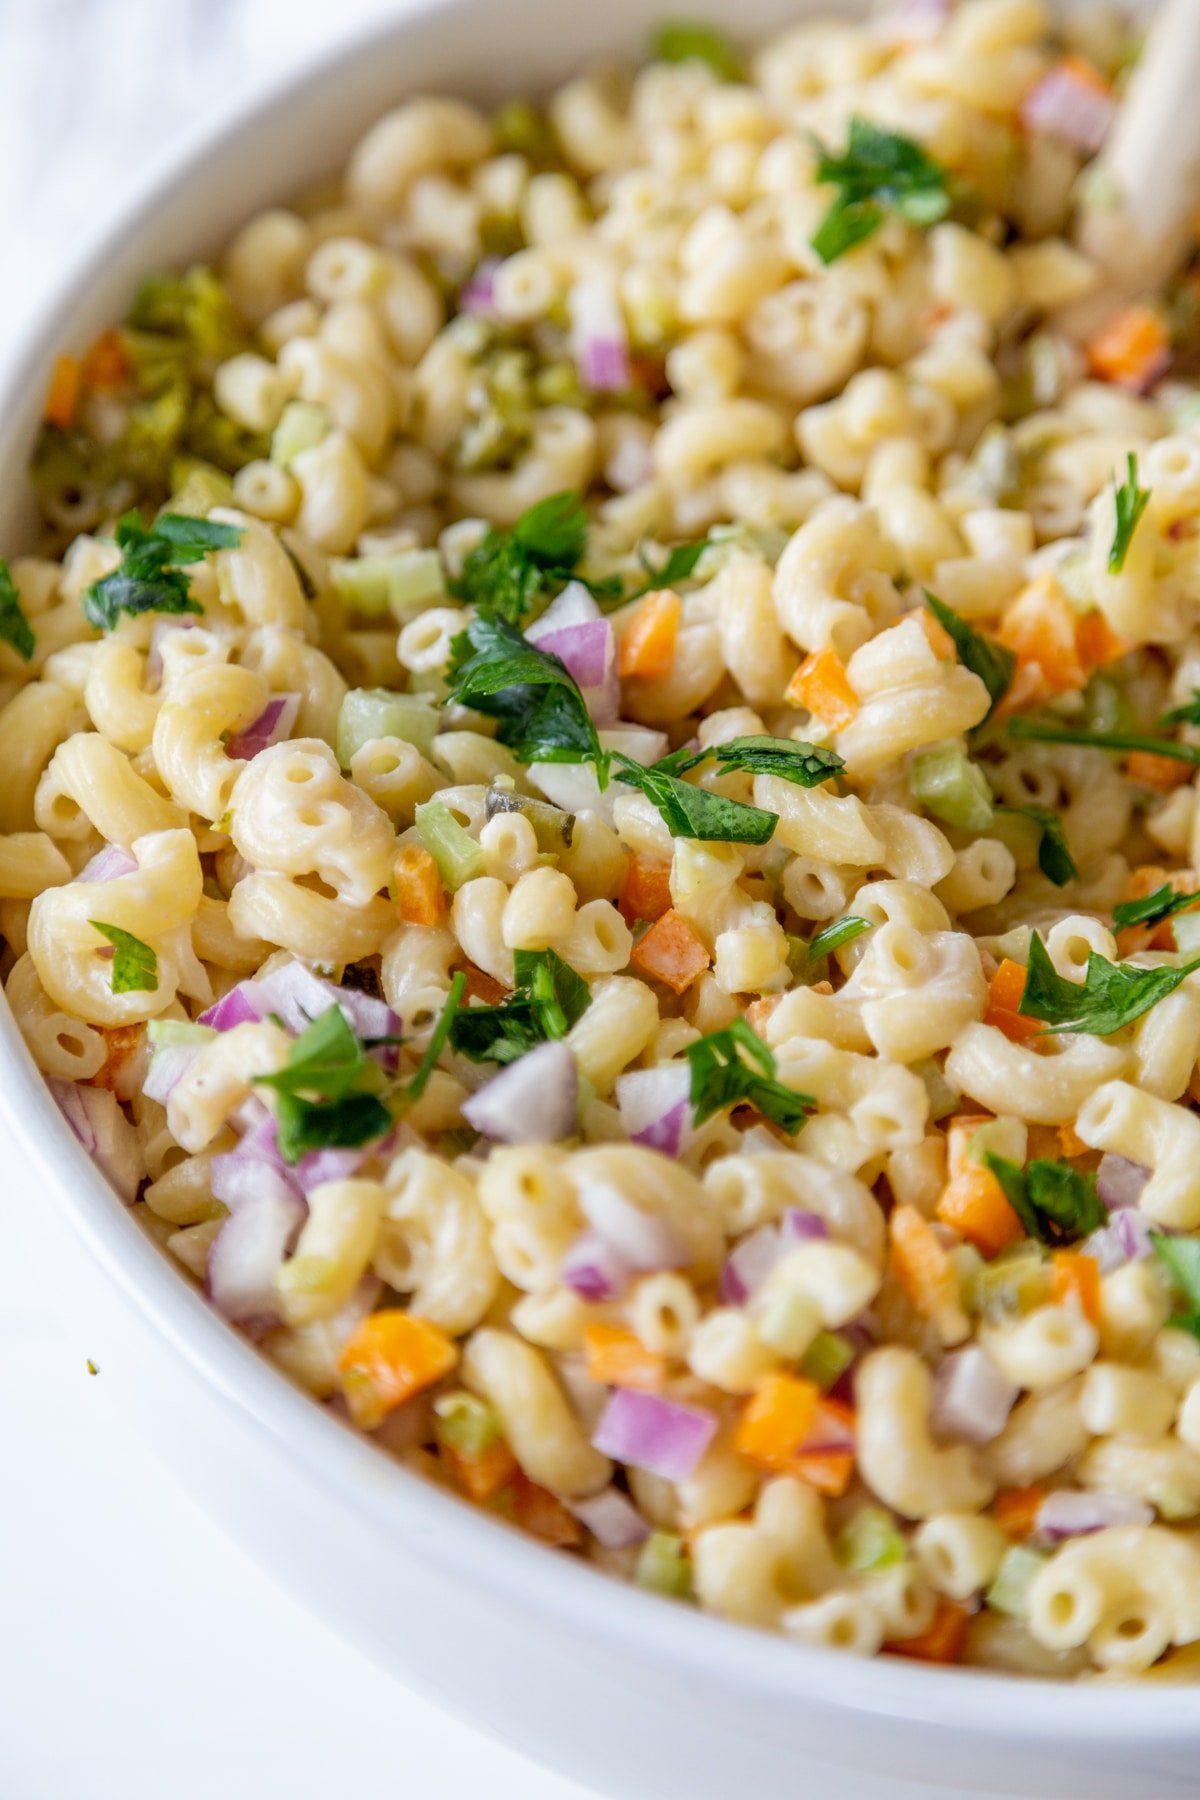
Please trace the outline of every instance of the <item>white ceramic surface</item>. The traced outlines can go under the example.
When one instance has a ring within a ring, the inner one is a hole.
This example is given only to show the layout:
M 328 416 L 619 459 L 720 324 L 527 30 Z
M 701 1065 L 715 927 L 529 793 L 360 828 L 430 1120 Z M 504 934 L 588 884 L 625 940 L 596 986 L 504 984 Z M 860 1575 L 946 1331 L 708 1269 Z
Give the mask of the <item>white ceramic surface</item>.
M 289 1387 L 203 1304 L 113 1198 L 63 1124 L 5 1011 L 0 1018 L 0 1112 L 23 1146 L 58 1214 L 64 1295 L 89 1323 L 97 1359 L 127 1394 L 163 1458 L 255 1557 L 371 1656 L 504 1738 L 622 1800 L 664 1800 L 685 1787 L 694 1800 L 727 1800 L 750 1781 L 762 1800 L 808 1793 L 825 1800 L 850 1800 L 867 1776 L 879 1800 L 913 1800 L 945 1790 L 1076 1800 L 1173 1800 L 1195 1794 L 1200 1722 L 1187 1689 L 1064 1687 L 834 1657 L 721 1623 L 630 1590 L 540 1548 L 406 1474 Z M 457 0 L 360 39 L 314 76 L 294 82 L 180 167 L 70 279 L 17 363 L 22 375 L 0 399 L 0 467 L 18 471 L 33 438 L 47 366 L 56 347 L 83 343 L 122 307 L 141 270 L 202 251 L 250 210 L 338 162 L 365 121 L 405 92 L 428 86 L 489 97 L 543 86 L 592 53 L 636 47 L 657 8 L 638 0 Z M 26 507 L 16 475 L 0 484 L 0 550 L 17 548 Z M 738 0 L 738 29 L 759 29 L 805 10 L 793 0 Z M 728 16 L 733 8 L 709 1 L 687 10 Z

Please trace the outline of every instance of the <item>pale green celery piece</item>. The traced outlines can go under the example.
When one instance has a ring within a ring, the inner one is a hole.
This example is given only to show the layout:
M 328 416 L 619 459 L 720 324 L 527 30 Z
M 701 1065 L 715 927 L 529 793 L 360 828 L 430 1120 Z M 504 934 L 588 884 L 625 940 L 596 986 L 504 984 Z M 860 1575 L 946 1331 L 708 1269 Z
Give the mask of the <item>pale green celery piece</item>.
M 929 1101 L 929 1115 L 932 1122 L 936 1122 L 955 1113 L 961 1105 L 961 1094 L 948 1083 L 942 1070 L 934 1059 L 930 1058 L 913 1065 L 913 1073 L 919 1076 L 925 1086 Z
M 329 432 L 329 418 L 324 408 L 317 404 L 294 400 L 285 406 L 271 439 L 270 460 L 286 470 L 297 455 L 320 444 Z
M 292 1295 L 313 1295 L 325 1293 L 334 1285 L 338 1272 L 335 1262 L 327 1257 L 306 1255 L 292 1257 L 279 1271 L 278 1281 L 281 1288 Z
M 409 549 L 392 553 L 333 560 L 330 565 L 330 577 L 335 593 L 362 615 L 380 617 L 389 614 L 400 620 L 446 597 L 441 558 L 434 549 Z
M 807 942 L 803 937 L 789 933 L 787 937 L 788 946 L 787 967 L 793 982 L 801 981 L 805 976 L 808 965 L 808 957 Z
M 1187 961 L 1200 953 L 1200 911 L 1178 913 L 1173 916 L 1172 921 L 1177 949 Z
M 988 1605 L 994 1610 L 1016 1618 L 1022 1618 L 1027 1614 L 1029 1591 L 1034 1581 L 1048 1561 L 1048 1557 L 1023 1545 L 1015 1545 L 1005 1553 L 996 1576 L 985 1597 Z
M 415 825 L 422 842 L 436 863 L 445 886 L 452 892 L 484 873 L 484 853 L 481 847 L 454 817 L 444 802 L 435 800 L 416 807 Z
M 493 1411 L 487 1403 L 462 1389 L 439 1396 L 434 1402 L 433 1409 L 438 1421 L 436 1434 L 443 1443 L 468 1458 L 478 1457 L 495 1443 L 500 1435 L 499 1426 Z
M 1095 732 L 1136 731 L 1139 725 L 1136 713 L 1121 685 L 1108 677 L 1098 674 L 1092 677 L 1085 692 L 1085 718 L 1088 729 Z
M 787 534 L 778 528 L 736 524 L 715 526 L 708 533 L 708 543 L 694 571 L 694 579 L 704 581 L 711 579 L 737 557 L 761 558 L 773 566 L 777 563 L 788 540 Z
M 917 753 L 913 758 L 910 773 L 910 787 L 914 800 L 935 817 L 957 828 L 970 831 L 985 831 L 991 826 L 994 814 L 991 792 L 982 770 L 956 746 L 942 746 Z
M 635 1580 L 639 1586 L 669 1597 L 687 1599 L 692 1597 L 691 1569 L 683 1542 L 677 1535 L 657 1531 L 647 1539 L 640 1552 L 635 1571 Z
M 510 777 L 499 775 L 495 779 L 485 799 L 485 816 L 489 821 L 500 813 L 518 813 L 524 816 L 533 828 L 539 852 L 556 855 L 572 844 L 575 826 L 575 815 L 538 798 L 516 794 Z
M 997 1155 L 1019 1165 L 1023 1163 L 1026 1134 L 1023 1124 L 1013 1116 L 992 1118 L 972 1131 L 968 1141 L 966 1153 L 969 1162 L 986 1166 L 988 1155 Z
M 1059 586 L 1067 599 L 1077 610 L 1085 611 L 1095 606 L 1095 596 L 1090 572 L 1088 552 L 1081 546 L 1066 555 L 1056 566 L 1054 573 Z
M 1020 460 L 1011 435 L 1003 425 L 993 424 L 984 431 L 968 462 L 968 468 L 988 498 L 997 505 L 1014 503 L 1019 495 L 1021 480 Z
M 1053 1278 L 1041 1248 L 1028 1240 L 976 1269 L 966 1297 L 970 1311 L 992 1323 L 1011 1322 L 1050 1299 Z
M 233 502 L 233 486 L 229 475 L 214 466 L 195 459 L 177 458 L 172 466 L 171 477 L 175 490 L 162 511 L 194 517 L 205 517 L 213 508 L 231 506 Z
M 449 454 L 454 467 L 461 472 L 470 473 L 499 468 L 512 461 L 529 441 L 528 421 L 508 417 L 499 407 L 491 406 L 465 423 Z
M 841 1335 L 822 1328 L 814 1338 L 800 1361 L 799 1372 L 804 1378 L 813 1382 L 824 1392 L 828 1391 L 851 1364 L 855 1354 L 853 1345 Z
M 149 1022 L 147 1030 L 148 1040 L 155 1047 L 176 1047 L 184 1045 L 200 1045 L 217 1036 L 215 1029 L 192 1021 L 171 1019 L 156 1019 Z
M 631 299 L 626 308 L 626 317 L 631 342 L 635 348 L 654 351 L 659 349 L 672 338 L 677 328 L 678 322 L 671 300 L 666 294 L 648 291 Z
M 852 1572 L 860 1574 L 882 1570 L 904 1561 L 907 1553 L 906 1541 L 889 1513 L 882 1508 L 868 1505 L 860 1508 L 836 1539 L 835 1552 L 839 1561 Z
M 348 769 L 355 754 L 366 744 L 380 738 L 393 737 L 412 744 L 426 757 L 430 757 L 439 723 L 438 712 L 426 701 L 410 694 L 399 694 L 383 689 L 352 689 L 344 696 L 339 713 L 335 735 L 336 749 L 340 767 Z
M 800 1358 L 811 1345 L 820 1320 L 815 1304 L 807 1295 L 792 1292 L 780 1294 L 756 1322 L 756 1335 L 769 1347 L 786 1359 Z
M 534 395 L 539 405 L 581 405 L 582 393 L 575 364 L 567 361 L 560 361 L 545 365 L 537 371 L 533 383 Z

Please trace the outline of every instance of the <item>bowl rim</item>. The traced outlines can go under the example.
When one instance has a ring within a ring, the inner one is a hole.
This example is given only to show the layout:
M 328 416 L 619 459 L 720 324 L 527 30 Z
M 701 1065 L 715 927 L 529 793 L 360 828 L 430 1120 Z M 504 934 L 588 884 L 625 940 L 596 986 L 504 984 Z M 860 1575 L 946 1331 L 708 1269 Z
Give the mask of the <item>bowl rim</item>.
M 1027 1745 L 1092 1751 L 1136 1747 L 1136 1741 L 1192 1745 L 1200 1742 L 1200 1716 L 1190 1703 L 1187 1684 L 1123 1685 L 1118 1706 L 1104 1683 L 1052 1681 L 981 1670 L 935 1668 L 891 1658 L 853 1659 L 692 1609 L 672 1606 L 571 1557 L 560 1556 L 443 1490 L 363 1439 L 294 1385 L 216 1312 L 139 1226 L 72 1134 L 22 1038 L 6 999 L 0 1011 L 0 1116 L 104 1274 L 185 1365 L 310 1480 L 392 1536 L 404 1524 L 419 1530 L 422 1549 L 447 1577 L 470 1582 L 488 1597 L 539 1615 L 546 1625 L 568 1634 L 586 1628 L 593 1643 L 632 1666 L 648 1660 L 670 1674 L 722 1685 L 753 1703 L 814 1702 L 851 1718 L 874 1716 L 907 1725 L 952 1725 L 961 1735 L 1019 1736 Z M 56 349 L 69 341 L 82 296 L 112 259 L 205 183 L 209 159 L 252 137 L 268 117 L 290 107 L 301 121 L 304 101 L 331 77 L 400 48 L 417 27 L 437 22 L 451 37 L 472 14 L 492 11 L 498 0 L 417 0 L 402 13 L 355 30 L 336 49 L 313 56 L 193 130 L 56 275 L 38 315 L 19 328 L 0 375 L 0 419 L 22 416 Z M 232 204 L 227 227 L 235 228 L 241 216 Z M 697 10 L 713 14 L 720 8 L 707 0 Z

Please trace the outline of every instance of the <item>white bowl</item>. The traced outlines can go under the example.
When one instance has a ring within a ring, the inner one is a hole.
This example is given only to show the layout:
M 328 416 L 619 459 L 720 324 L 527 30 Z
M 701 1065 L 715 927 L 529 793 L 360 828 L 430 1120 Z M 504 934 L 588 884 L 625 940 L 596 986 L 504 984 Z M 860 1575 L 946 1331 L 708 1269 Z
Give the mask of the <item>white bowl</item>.
M 0 1112 L 42 1180 L 63 1228 L 56 1244 L 67 1302 L 169 1466 L 258 1559 L 353 1642 L 399 1675 L 529 1753 L 621 1800 L 662 1800 L 685 1789 L 694 1800 L 727 1800 L 748 1784 L 759 1799 L 912 1800 L 941 1791 L 1072 1800 L 1166 1800 L 1195 1794 L 1200 1718 L 1187 1689 L 1043 1684 L 880 1660 L 868 1663 L 796 1646 L 642 1594 L 536 1545 L 395 1466 L 289 1385 L 217 1316 L 141 1232 L 71 1137 L 4 1008 L 0 1017 Z M 121 310 L 145 270 L 204 252 L 253 210 L 338 164 L 364 125 L 406 92 L 429 88 L 493 98 L 543 89 L 598 52 L 635 51 L 658 8 L 639 0 L 445 0 L 357 41 L 317 72 L 291 81 L 191 154 L 63 284 L 61 296 L 12 362 L 20 372 L 0 401 L 0 548 L 19 549 L 29 500 L 19 476 L 35 434 L 47 370 L 55 350 L 84 344 Z M 739 0 L 738 6 L 690 3 L 683 11 L 723 14 L 747 34 L 822 7 L 819 0 Z

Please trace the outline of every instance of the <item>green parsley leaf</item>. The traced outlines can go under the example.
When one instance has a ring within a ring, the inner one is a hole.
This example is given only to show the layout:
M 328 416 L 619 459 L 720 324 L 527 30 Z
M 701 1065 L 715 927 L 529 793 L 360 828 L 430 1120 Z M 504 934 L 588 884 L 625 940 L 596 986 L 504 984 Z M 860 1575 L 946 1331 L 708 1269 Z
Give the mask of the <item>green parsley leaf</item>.
M 719 1111 L 744 1103 L 752 1104 L 762 1115 L 792 1136 L 798 1133 L 818 1103 L 813 1097 L 794 1091 L 775 1079 L 776 1063 L 773 1053 L 744 1020 L 739 1018 L 730 1027 L 711 1033 L 688 1046 L 685 1054 L 691 1070 L 690 1099 L 697 1128 Z
M 837 949 L 854 940 L 870 929 L 870 921 L 854 915 L 848 915 L 827 925 L 814 935 L 807 945 L 807 959 L 812 963 L 830 954 Z
M 508 1064 L 541 1043 L 562 1038 L 590 1006 L 591 992 L 587 982 L 553 951 L 518 951 L 514 955 L 514 990 L 511 997 L 500 1005 L 459 1007 L 447 1027 L 452 1048 L 474 1061 Z
M 650 48 L 651 60 L 675 63 L 692 60 L 705 62 L 722 80 L 739 81 L 742 75 L 742 65 L 728 38 L 709 23 L 681 21 L 664 22 L 652 36 Z
M 9 564 L 0 557 L 0 639 L 10 645 L 24 661 L 29 661 L 35 647 L 35 634 L 26 617 Z
M 1145 751 L 1200 767 L 1200 749 L 1156 734 L 1121 731 L 1098 731 L 1062 726 L 1056 723 L 1018 716 L 1010 721 L 1009 728 L 1011 737 L 1023 740 L 1068 745 L 1075 745 L 1117 751 Z
M 844 767 L 844 760 L 834 752 L 799 741 L 765 735 L 739 737 L 695 752 L 676 751 L 652 766 L 657 771 L 680 777 L 711 758 L 719 764 L 721 772 L 744 771 L 774 776 L 804 787 L 813 787 L 839 774 Z
M 952 638 L 961 664 L 983 681 L 991 700 L 988 718 L 1011 685 L 1017 659 L 1013 652 L 987 638 L 973 628 L 953 610 L 926 589 L 925 600 L 936 620 Z
M 621 765 L 617 779 L 640 790 L 659 812 L 674 837 L 711 841 L 765 843 L 770 839 L 778 822 L 778 815 L 689 784 L 657 766 L 647 769 L 617 751 L 614 759 Z
M 945 216 L 951 206 L 947 171 L 912 139 L 886 131 L 859 117 L 851 119 L 846 150 L 839 156 L 822 149 L 816 177 L 819 183 L 835 185 L 839 191 L 812 239 L 812 245 L 823 262 L 829 264 L 880 229 L 887 210 L 896 211 L 916 225 L 928 226 Z
M 692 542 L 671 547 L 662 565 L 655 569 L 643 549 L 639 549 L 639 559 L 648 577 L 646 583 L 625 598 L 632 600 L 652 591 L 671 588 L 691 576 L 704 553 L 710 547 L 707 538 Z
M 338 1006 L 334 1005 L 317 1017 L 292 1044 L 287 1064 L 278 1072 L 253 1077 L 258 1084 L 272 1087 L 277 1093 L 314 1095 L 326 1102 L 335 1102 L 360 1089 L 365 1078 L 373 1087 L 381 1082 L 382 1072 L 376 1064 L 369 1063 L 362 1042 L 355 1034 Z
M 1042 1020 L 1052 1032 L 1109 1036 L 1138 1019 L 1179 986 L 1200 964 L 1200 958 L 1181 967 L 1139 968 L 1129 964 L 1114 964 L 1093 951 L 1089 958 L 1083 985 L 1059 976 L 1038 932 L 1031 935 L 1025 988 L 1017 1009 L 1021 1015 Z
M 989 1151 L 984 1158 L 1029 1236 L 1045 1244 L 1058 1248 L 1087 1236 L 1104 1225 L 1108 1214 L 1098 1195 L 1094 1175 L 1078 1173 L 1065 1163 L 1034 1159 L 1024 1168 Z
M 1057 886 L 1063 886 L 1078 877 L 1078 870 L 1071 856 L 1061 818 L 1049 809 L 1033 804 L 1028 804 L 1018 807 L 999 809 L 1027 817 L 1041 830 L 1038 859 L 1041 872 Z
M 420 1099 L 436 1066 L 442 1050 L 451 1034 L 454 1021 L 459 1010 L 466 985 L 466 974 L 460 970 L 453 979 L 442 1011 L 417 1069 L 403 1089 L 403 1097 L 406 1103 L 414 1103 Z
M 1138 484 L 1138 459 L 1133 453 L 1127 456 L 1127 481 L 1116 488 L 1116 529 L 1108 561 L 1108 570 L 1117 575 L 1123 571 L 1134 534 L 1151 498 L 1151 491 L 1141 489 Z
M 273 1088 L 280 1152 L 290 1164 L 309 1151 L 333 1147 L 356 1148 L 389 1132 L 393 1117 L 378 1095 L 387 1082 L 381 1066 L 367 1055 L 365 1043 L 357 1037 L 336 1004 L 317 1017 L 291 1046 L 287 1064 L 280 1070 L 253 1078 L 256 1084 Z
M 490 612 L 477 612 L 451 645 L 449 699 L 498 720 L 497 736 L 522 762 L 593 762 L 602 787 L 607 781 L 608 763 L 579 688 L 560 659 L 530 644 L 514 624 Z
M 1190 700 L 1162 715 L 1158 722 L 1159 728 L 1168 728 L 1181 725 L 1200 726 L 1200 689 L 1194 689 Z
M 1200 892 L 1177 894 L 1169 882 L 1140 899 L 1118 904 L 1113 911 L 1113 923 L 1119 929 L 1142 924 L 1154 924 L 1176 913 L 1185 911 L 1200 901 Z
M 579 575 L 576 568 L 586 552 L 588 516 L 577 492 L 567 491 L 549 497 L 523 513 L 509 533 L 493 527 L 465 559 L 461 575 L 449 584 L 451 593 L 462 600 L 495 611 L 501 618 L 517 624 L 544 595 L 562 590 L 571 580 L 582 580 L 595 595 L 610 599 L 621 599 L 622 584 L 617 577 L 594 583 Z
M 284 1160 L 293 1165 L 303 1154 L 327 1148 L 357 1148 L 386 1135 L 393 1125 L 392 1114 L 375 1094 L 354 1092 L 339 1100 L 314 1103 L 287 1092 L 279 1092 L 276 1098 L 277 1141 Z
M 113 630 L 122 611 L 134 615 L 154 611 L 171 614 L 199 614 L 202 610 L 191 596 L 190 583 L 181 565 L 194 564 L 213 551 L 238 546 L 243 532 L 238 527 L 183 515 L 163 514 L 148 531 L 136 510 L 123 516 L 115 531 L 116 543 L 123 553 L 121 567 L 87 587 L 81 599 L 82 609 L 89 623 L 98 630 Z
M 114 948 L 111 988 L 114 994 L 129 992 L 155 992 L 159 987 L 157 957 L 154 949 L 132 934 L 117 926 L 97 920 L 88 921 Z
M 1151 1241 L 1154 1251 L 1170 1277 L 1173 1285 L 1188 1302 L 1187 1312 L 1169 1317 L 1166 1324 L 1170 1327 L 1185 1330 L 1200 1339 L 1200 1239 L 1151 1233 Z

